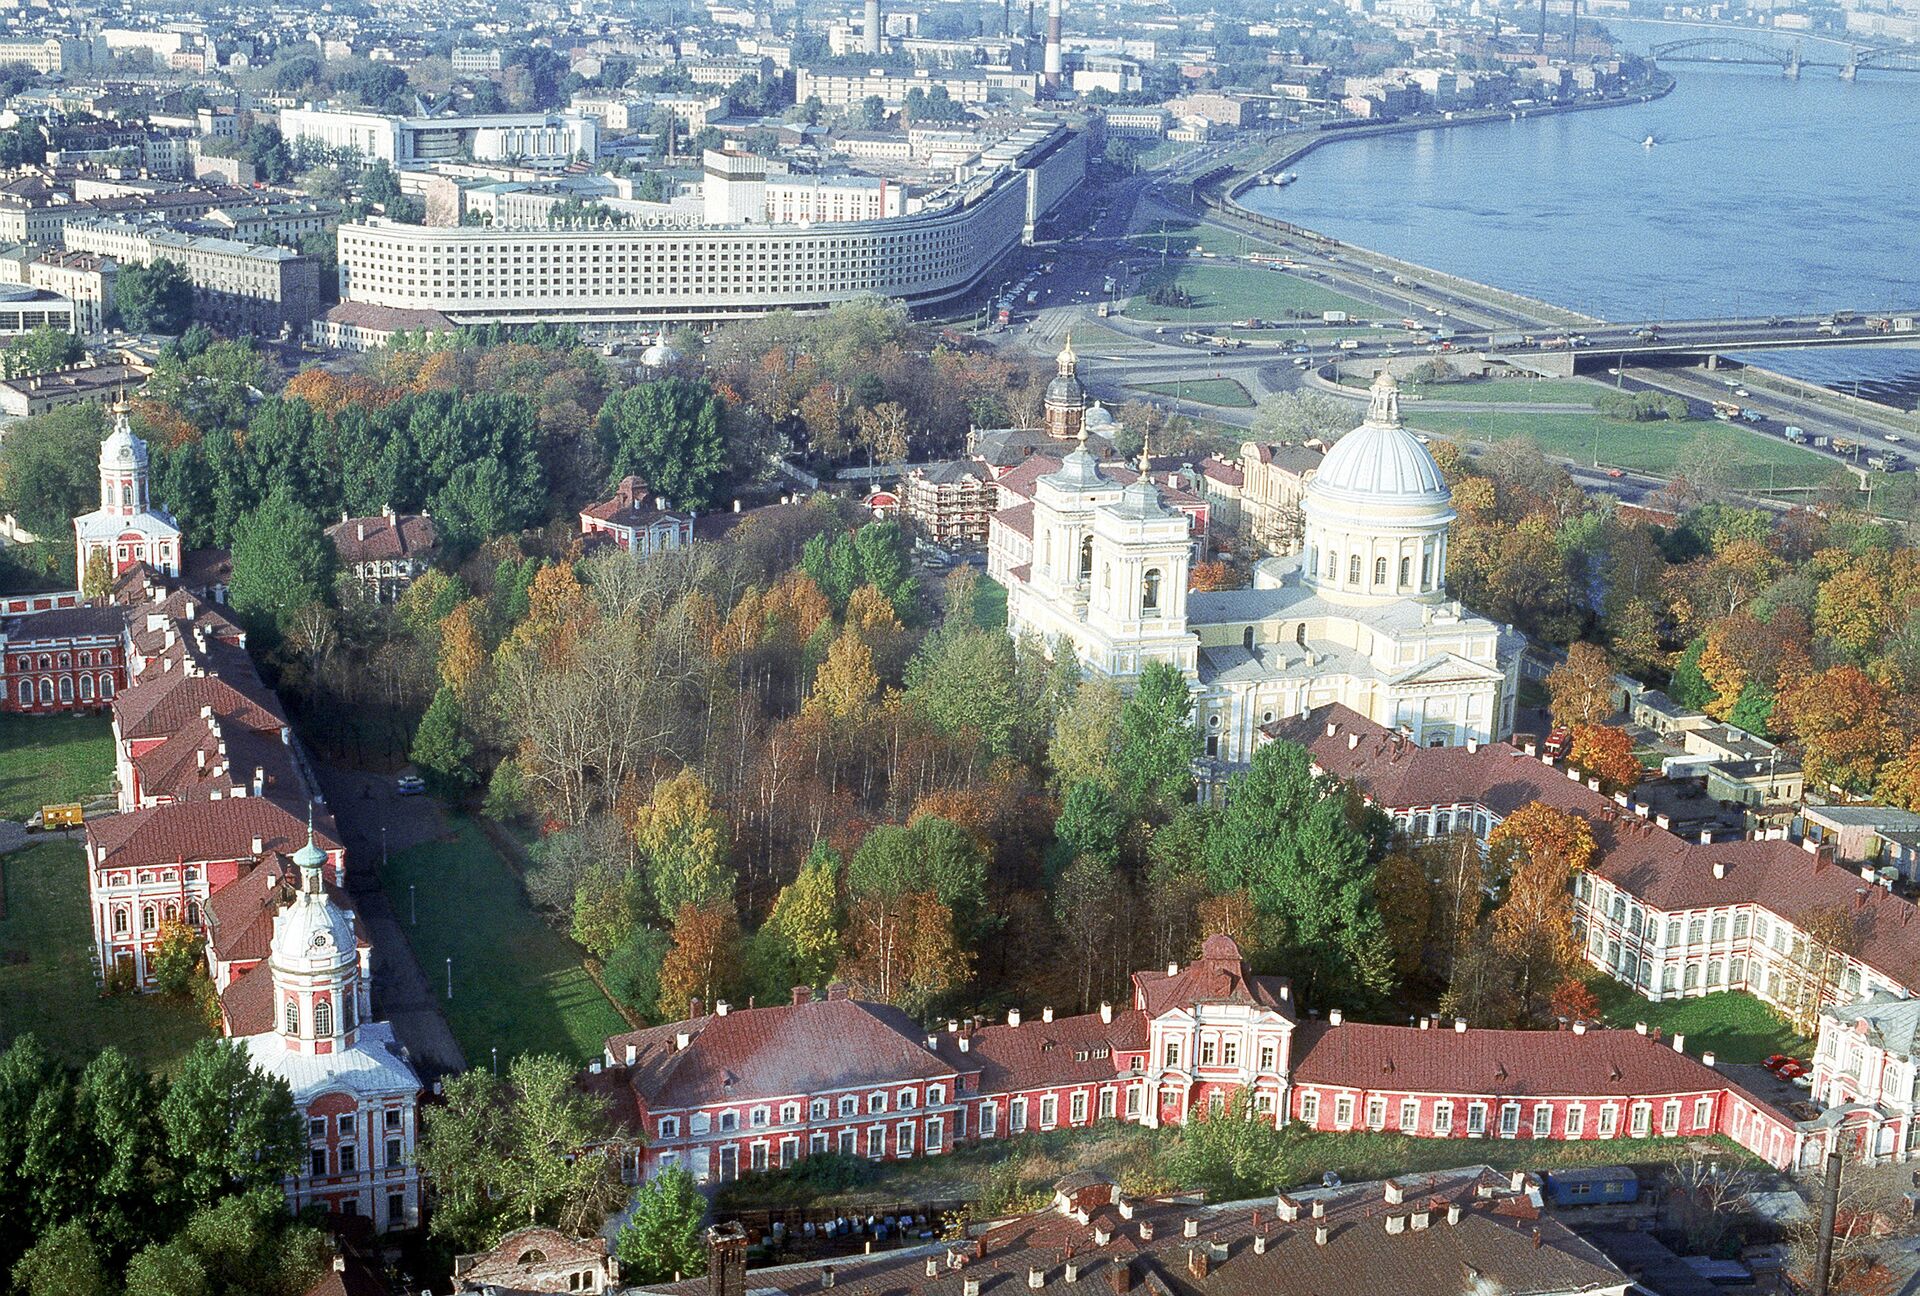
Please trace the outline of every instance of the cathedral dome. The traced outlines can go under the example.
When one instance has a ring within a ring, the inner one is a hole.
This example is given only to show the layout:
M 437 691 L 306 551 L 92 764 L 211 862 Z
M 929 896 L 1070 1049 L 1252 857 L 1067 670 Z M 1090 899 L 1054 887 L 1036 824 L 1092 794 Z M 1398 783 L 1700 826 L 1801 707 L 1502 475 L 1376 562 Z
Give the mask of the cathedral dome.
M 296 974 L 324 974 L 357 961 L 357 944 L 351 916 L 328 896 L 322 876 L 326 857 L 314 842 L 310 830 L 308 842 L 292 857 L 301 877 L 301 892 L 276 916 L 273 927 L 270 960 L 275 969 Z
M 1050 381 L 1045 391 L 1045 403 L 1050 406 L 1080 409 L 1088 403 L 1086 389 L 1077 376 L 1077 356 L 1073 349 L 1070 334 L 1057 358 L 1057 372 L 1055 378 Z
M 115 420 L 113 430 L 103 442 L 100 453 L 100 465 L 103 470 L 145 468 L 148 464 L 148 452 L 144 441 L 132 432 L 127 417 L 126 406 L 122 404 L 114 406 Z
M 677 350 L 663 340 L 654 343 L 645 348 L 640 357 L 641 364 L 649 368 L 665 368 L 678 364 L 682 358 Z
M 1332 496 L 1346 501 L 1390 505 L 1449 504 L 1451 493 L 1431 452 L 1399 422 L 1398 385 L 1384 370 L 1373 386 L 1367 420 L 1338 440 L 1327 454 L 1307 490 L 1311 496 Z

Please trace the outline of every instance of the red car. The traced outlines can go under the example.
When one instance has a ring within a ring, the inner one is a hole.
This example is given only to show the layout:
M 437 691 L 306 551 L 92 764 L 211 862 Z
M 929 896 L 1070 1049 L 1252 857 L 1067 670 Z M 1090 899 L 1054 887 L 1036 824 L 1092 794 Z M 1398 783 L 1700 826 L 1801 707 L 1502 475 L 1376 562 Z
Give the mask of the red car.
M 1781 1054 L 1774 1054 L 1767 1057 L 1762 1064 L 1764 1068 L 1770 1071 L 1777 1071 L 1779 1067 L 1793 1060 L 1789 1055 Z
M 1800 1060 L 1788 1058 L 1778 1065 L 1770 1068 L 1776 1076 L 1784 1080 L 1794 1080 L 1809 1074 L 1810 1068 Z
M 1564 727 L 1560 727 L 1552 730 L 1547 737 L 1544 750 L 1549 755 L 1557 759 L 1565 757 L 1571 749 L 1572 741 L 1571 729 Z

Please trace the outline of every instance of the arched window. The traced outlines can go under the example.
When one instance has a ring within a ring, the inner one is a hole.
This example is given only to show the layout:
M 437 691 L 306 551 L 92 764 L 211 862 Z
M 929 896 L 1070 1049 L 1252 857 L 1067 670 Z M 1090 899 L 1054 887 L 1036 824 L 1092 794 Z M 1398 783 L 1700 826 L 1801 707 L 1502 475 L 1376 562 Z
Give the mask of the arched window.
M 1362 558 L 1360 554 L 1355 554 L 1350 557 L 1348 580 L 1349 584 L 1358 585 L 1362 579 Z
M 1421 569 L 1421 585 L 1423 589 L 1431 587 L 1432 581 L 1433 551 L 1429 548 L 1423 551 Z
M 1253 627 L 1249 626 L 1243 630 L 1243 645 L 1246 650 L 1250 652 L 1255 648 L 1255 631 Z
M 60 701 L 64 703 L 69 703 L 73 701 L 73 683 L 71 677 L 62 675 L 58 682 L 58 690 Z
M 1326 557 L 1325 578 L 1330 580 L 1338 578 L 1338 557 L 1337 553 L 1329 551 Z
M 83 674 L 80 678 L 79 693 L 81 700 L 86 701 L 93 700 L 94 694 L 93 676 Z
M 68 669 L 71 665 L 71 654 L 64 652 L 59 655 L 59 665 L 61 669 Z
M 1376 559 L 1373 584 L 1377 586 L 1386 584 L 1388 573 L 1388 561 L 1386 557 L 1382 556 Z
M 290 999 L 285 1003 L 284 1018 L 284 1033 L 288 1035 L 297 1035 L 299 1031 L 299 1014 L 297 1000 Z
M 1411 572 L 1411 556 L 1403 556 L 1400 561 L 1399 574 L 1399 586 L 1404 587 L 1409 584 Z
M 41 705 L 52 705 L 54 701 L 54 696 L 52 680 L 42 677 L 39 682 L 39 697 Z
M 114 697 L 114 683 L 111 675 L 102 675 L 100 679 L 100 696 L 104 699 Z
M 113 914 L 112 928 L 115 935 L 126 935 L 128 927 L 128 918 L 126 909 L 116 909 Z
M 42 670 L 48 670 L 52 668 L 52 657 L 47 654 L 42 654 L 39 658 L 39 668 Z
M 1158 569 L 1149 569 L 1145 574 L 1142 585 L 1142 613 L 1158 613 L 1160 604 L 1160 595 L 1161 575 Z
M 356 1001 L 352 993 L 348 993 L 344 998 L 342 1004 L 342 1031 L 352 1031 L 356 1024 Z
M 1090 578 L 1093 568 L 1093 545 L 1091 535 L 1083 539 L 1080 551 L 1080 574 L 1083 579 Z
M 33 703 L 33 686 L 28 680 L 20 680 L 18 687 L 18 704 L 22 707 L 31 707 Z
M 153 906 L 147 905 L 141 909 L 141 931 L 150 932 L 156 928 L 156 912 Z
M 169 900 L 165 903 L 164 910 L 165 918 L 170 922 L 176 920 L 178 916 L 178 907 L 177 902 Z
M 91 665 L 91 653 L 87 651 L 81 651 L 78 656 L 78 665 L 84 668 Z
M 1296 630 L 1296 644 L 1303 648 L 1307 645 L 1307 625 L 1303 622 L 1297 625 Z
M 332 1035 L 332 1005 L 326 1000 L 316 1000 L 313 1008 L 314 1030 L 315 1037 L 328 1037 Z
M 130 482 L 124 481 L 120 485 L 121 505 L 126 508 L 131 508 L 132 504 L 132 487 Z
M 197 927 L 201 921 L 200 910 L 197 900 L 189 899 L 186 903 L 186 922 Z

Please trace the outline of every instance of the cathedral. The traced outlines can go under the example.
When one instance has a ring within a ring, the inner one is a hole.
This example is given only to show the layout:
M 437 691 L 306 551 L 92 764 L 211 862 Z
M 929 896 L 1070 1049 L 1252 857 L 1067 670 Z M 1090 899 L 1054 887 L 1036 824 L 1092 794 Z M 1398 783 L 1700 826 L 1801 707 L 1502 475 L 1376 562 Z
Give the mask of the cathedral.
M 1224 768 L 1250 761 L 1261 728 L 1281 717 L 1337 702 L 1426 746 L 1488 741 L 1510 732 L 1523 638 L 1511 628 L 1476 616 L 1446 594 L 1447 531 L 1455 515 L 1442 474 L 1422 441 L 1401 423 L 1397 383 L 1384 371 L 1373 385 L 1366 420 L 1335 443 L 1303 495 L 1304 540 L 1300 553 L 1263 560 L 1249 589 L 1189 592 L 1194 546 L 1187 518 L 1146 475 L 1118 474 L 1087 452 L 1080 412 L 1086 405 L 1069 346 L 1047 394 L 1048 427 L 1079 432 L 1081 444 L 1035 484 L 1030 511 L 1006 522 L 1031 531 L 1031 561 L 1006 570 L 1009 633 L 1032 633 L 1077 656 L 1085 673 L 1127 684 L 1155 660 L 1172 664 L 1189 680 L 1206 757 Z

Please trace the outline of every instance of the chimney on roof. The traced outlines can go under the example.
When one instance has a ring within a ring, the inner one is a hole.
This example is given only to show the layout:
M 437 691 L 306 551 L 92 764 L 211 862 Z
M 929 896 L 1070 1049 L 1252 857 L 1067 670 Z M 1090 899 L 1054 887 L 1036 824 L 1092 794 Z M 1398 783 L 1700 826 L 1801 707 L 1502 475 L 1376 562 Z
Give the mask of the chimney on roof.
M 1188 1216 L 1183 1219 L 1182 1229 L 1184 1238 L 1192 1239 L 1198 1236 L 1198 1219 L 1192 1216 Z
M 1027 1284 L 1030 1289 L 1039 1289 L 1045 1286 L 1045 1269 L 1038 1265 L 1030 1265 L 1029 1268 Z
M 937 1034 L 929 1033 L 925 1038 L 925 1047 L 930 1051 L 938 1050 L 939 1038 Z
M 847 983 L 839 981 L 828 984 L 826 996 L 829 1002 L 850 1000 L 851 990 Z
M 1018 1028 L 1021 1024 L 1021 1011 L 1017 1008 L 1008 1009 L 1006 1020 L 1008 1027 Z
M 688 999 L 687 1018 L 692 1019 L 705 1015 L 705 1007 L 704 1000 L 698 996 L 693 996 Z
M 1711 1069 L 1715 1067 L 1716 1063 L 1716 1055 L 1714 1051 L 1709 1050 L 1702 1053 L 1701 1058 L 1702 1064 Z
M 1344 1018 L 1344 1014 L 1341 1008 L 1336 1007 L 1329 1010 L 1328 1019 L 1330 1026 L 1337 1027 L 1343 1024 Z
M 676 1033 L 675 1038 L 675 1052 L 683 1051 L 690 1045 L 691 1033 L 686 1031 L 681 1031 Z
M 958 1043 L 959 1049 L 963 1054 L 970 1051 L 970 1036 L 962 1034 L 958 1038 Z
M 1279 997 L 1284 1003 L 1290 999 L 1290 983 L 1284 981 L 1279 988 Z
M 1455 1017 L 1453 1025 L 1456 1033 L 1465 1033 L 1468 1027 L 1467 1019 L 1463 1017 Z
M 265 779 L 263 766 L 255 766 L 251 786 L 251 794 L 256 797 L 263 796 Z
M 1396 1213 L 1387 1215 L 1385 1222 L 1385 1231 L 1389 1234 L 1397 1235 L 1406 1232 L 1406 1216 Z
M 1139 1222 L 1138 1229 L 1140 1240 L 1144 1242 L 1153 1240 L 1154 1226 L 1151 1220 L 1144 1219 Z
M 709 1259 L 707 1296 L 745 1296 L 747 1235 L 746 1228 L 735 1220 L 710 1226 L 705 1233 Z
M 1351 733 L 1347 736 L 1348 738 L 1347 745 L 1349 750 L 1353 750 L 1358 747 L 1359 739 L 1359 735 Z
M 1077 1283 L 1080 1275 L 1080 1262 L 1069 1254 L 1064 1260 L 1063 1269 L 1063 1280 L 1068 1284 Z
M 1323 1223 L 1317 1226 L 1315 1230 L 1315 1239 L 1316 1245 L 1323 1246 L 1327 1243 L 1329 1236 L 1329 1227 Z
M 1536 1227 L 1531 1231 L 1531 1239 L 1533 1248 L 1537 1250 L 1542 1246 L 1542 1235 L 1540 1229 Z
M 1715 880 L 1722 879 L 1726 876 L 1726 866 L 1724 862 L 1720 861 L 1715 861 L 1712 866 L 1712 873 Z
M 1684 1046 L 1685 1036 L 1683 1033 L 1675 1032 L 1671 1041 L 1673 1050 L 1677 1053 L 1684 1053 Z
M 1418 1028 L 1423 1031 L 1431 1028 L 1433 1018 L 1423 1015 L 1418 1019 Z
M 940 1263 L 938 1258 L 934 1256 L 928 1256 L 925 1261 L 925 1276 L 933 1279 L 939 1275 Z
M 1171 977 L 1176 976 L 1179 970 L 1179 966 L 1177 962 L 1170 961 L 1167 966 L 1166 976 Z
M 1093 1235 L 1096 1246 L 1106 1246 L 1112 1241 L 1112 1230 L 1107 1224 L 1103 1223 L 1095 1225 Z
M 264 854 L 264 841 L 262 836 L 256 834 L 251 840 L 251 853 L 256 857 Z
M 204 748 L 203 748 L 196 751 L 197 767 L 201 769 L 205 769 L 207 754 Z
M 1635 1024 L 1635 1030 L 1640 1035 L 1645 1037 L 1648 1033 L 1648 1023 L 1644 1021 L 1637 1021 Z
M 1527 1177 L 1526 1172 L 1517 1170 L 1510 1173 L 1509 1184 L 1510 1191 L 1517 1193 L 1523 1191 L 1527 1185 Z
M 981 1283 L 979 1277 L 974 1275 L 963 1276 L 962 1289 L 962 1296 L 979 1296 Z
M 1102 1001 L 1100 1005 L 1100 1013 L 1103 1024 L 1110 1024 L 1113 1018 L 1113 1004 L 1109 1001 Z
M 1204 1282 L 1208 1276 L 1209 1266 L 1209 1251 L 1203 1247 L 1191 1247 L 1187 1253 L 1187 1266 L 1189 1275 L 1197 1281 Z
M 1402 1186 L 1397 1180 L 1389 1178 L 1384 1182 L 1384 1199 L 1387 1204 L 1394 1205 L 1402 1204 L 1404 1198 L 1404 1191 Z
M 1109 1270 L 1109 1283 L 1116 1296 L 1126 1296 L 1132 1285 L 1132 1260 L 1123 1258 L 1116 1261 Z
M 1413 1211 L 1410 1218 L 1410 1225 L 1413 1231 L 1424 1231 L 1430 1226 L 1431 1218 L 1430 1204 L 1423 1204 Z
M 1461 1213 L 1461 1206 L 1456 1202 L 1448 1202 L 1446 1214 L 1446 1220 L 1449 1225 L 1456 1225 L 1459 1221 Z
M 629 1067 L 635 1065 L 637 1058 L 637 1044 L 629 1041 L 625 1046 L 624 1055 L 625 1065 Z
M 1699 843 L 1703 845 L 1711 845 L 1713 837 L 1713 831 L 1710 827 L 1700 829 L 1698 836 Z
M 364 521 L 361 521 L 356 524 L 357 538 L 359 542 L 364 542 L 366 538 L 366 526 Z
M 826 1265 L 822 1267 L 821 1278 L 821 1284 L 824 1289 L 832 1289 L 835 1284 L 835 1270 L 833 1265 Z
M 802 1006 L 812 1002 L 812 990 L 810 986 L 802 985 L 796 985 L 791 988 L 791 1003 L 795 1006 Z
M 1278 1193 L 1276 1197 L 1276 1205 L 1279 1217 L 1284 1222 L 1294 1222 L 1299 1218 L 1300 1206 L 1298 1202 L 1284 1193 Z
M 1042 1020 L 1044 1024 L 1052 1024 L 1054 1017 L 1054 1009 L 1050 1006 L 1045 1006 L 1042 1011 Z
M 1577 1020 L 1572 1023 L 1571 1029 L 1573 1033 L 1578 1036 L 1582 1036 L 1586 1033 L 1587 1027 L 1586 1022 Z
M 730 1005 L 728 1001 L 722 999 L 716 1001 L 715 1008 L 715 1014 L 720 1017 L 724 1017 L 728 1015 L 730 1009 Z
M 1265 1231 L 1255 1230 L 1252 1240 L 1252 1248 L 1255 1255 L 1264 1255 L 1267 1248 L 1267 1238 Z
M 1315 1199 L 1311 1205 L 1311 1214 L 1313 1218 L 1318 1219 L 1324 1218 L 1326 1210 L 1326 1205 L 1324 1199 Z

